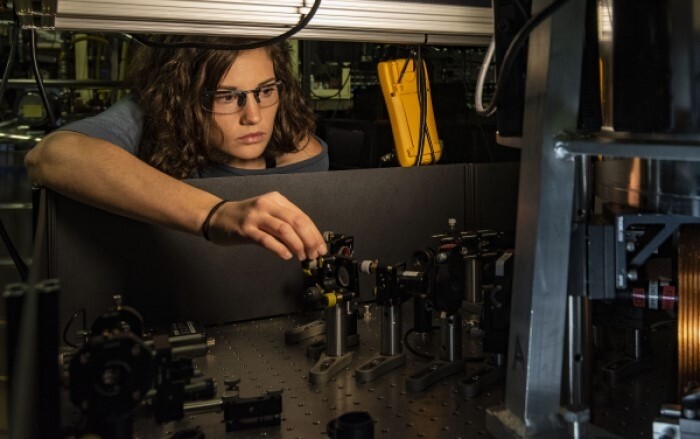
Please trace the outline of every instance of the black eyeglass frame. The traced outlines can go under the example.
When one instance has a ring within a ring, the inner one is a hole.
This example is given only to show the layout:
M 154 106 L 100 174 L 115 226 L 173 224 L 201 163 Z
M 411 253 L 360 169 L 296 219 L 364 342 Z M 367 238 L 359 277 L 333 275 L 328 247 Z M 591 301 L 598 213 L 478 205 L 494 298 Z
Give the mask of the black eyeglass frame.
M 283 82 L 281 79 L 273 82 L 262 85 L 254 89 L 248 90 L 221 89 L 211 90 L 206 90 L 202 96 L 201 107 L 206 111 L 215 114 L 235 114 L 244 110 L 247 104 L 247 97 L 249 93 L 252 93 L 254 98 L 259 105 L 261 103 L 259 94 L 269 87 L 275 87 L 278 93 Z M 231 113 L 218 113 L 205 105 L 205 99 L 209 98 L 221 92 L 229 92 L 236 97 L 239 110 Z M 273 103 L 268 106 L 274 105 Z

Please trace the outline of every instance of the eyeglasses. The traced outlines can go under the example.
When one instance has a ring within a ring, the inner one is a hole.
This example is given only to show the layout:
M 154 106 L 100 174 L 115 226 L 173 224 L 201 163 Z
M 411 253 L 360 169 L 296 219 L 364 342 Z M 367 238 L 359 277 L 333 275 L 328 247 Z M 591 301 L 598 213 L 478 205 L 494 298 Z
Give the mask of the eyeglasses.
M 275 105 L 279 100 L 279 86 L 283 83 L 279 80 L 275 82 L 263 85 L 255 89 L 249 90 L 242 90 L 220 89 L 205 92 L 202 98 L 202 108 L 207 111 L 217 114 L 231 114 L 240 112 L 246 107 L 248 93 L 252 94 L 259 106 L 263 108 Z

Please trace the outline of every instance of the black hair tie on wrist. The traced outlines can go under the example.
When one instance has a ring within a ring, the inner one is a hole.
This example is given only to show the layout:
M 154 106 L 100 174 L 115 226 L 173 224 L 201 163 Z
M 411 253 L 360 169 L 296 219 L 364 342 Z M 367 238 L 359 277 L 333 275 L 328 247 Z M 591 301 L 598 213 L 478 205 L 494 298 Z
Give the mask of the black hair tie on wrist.
M 210 241 L 209 234 L 210 221 L 213 216 L 219 209 L 219 208 L 229 201 L 227 200 L 221 200 L 212 207 L 209 212 L 203 223 L 202 228 L 202 233 L 204 237 L 207 241 Z

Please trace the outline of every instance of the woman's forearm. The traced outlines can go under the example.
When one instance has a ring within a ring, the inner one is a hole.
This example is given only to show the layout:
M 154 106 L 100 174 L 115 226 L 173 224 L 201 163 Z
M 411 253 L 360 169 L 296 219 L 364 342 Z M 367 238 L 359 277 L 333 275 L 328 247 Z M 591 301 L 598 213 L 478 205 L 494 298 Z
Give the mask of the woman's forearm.
M 119 147 L 103 140 L 71 132 L 58 132 L 47 137 L 28 153 L 25 162 L 32 181 L 69 197 L 114 213 L 147 222 L 191 233 L 200 233 L 201 226 L 210 208 L 220 199 L 216 196 L 186 184 L 153 168 Z
M 73 132 L 58 132 L 47 137 L 28 153 L 25 161 L 31 178 L 34 182 L 74 199 L 130 218 L 198 235 L 202 235 L 202 226 L 210 211 L 221 199 L 214 195 L 173 178 L 148 165 L 121 148 L 105 141 Z M 224 245 L 252 241 L 285 259 L 295 256 L 301 259 L 314 258 L 326 252 L 326 247 L 320 232 L 309 217 L 281 194 L 274 192 L 245 200 L 233 201 L 219 208 L 210 219 L 208 234 L 213 242 Z

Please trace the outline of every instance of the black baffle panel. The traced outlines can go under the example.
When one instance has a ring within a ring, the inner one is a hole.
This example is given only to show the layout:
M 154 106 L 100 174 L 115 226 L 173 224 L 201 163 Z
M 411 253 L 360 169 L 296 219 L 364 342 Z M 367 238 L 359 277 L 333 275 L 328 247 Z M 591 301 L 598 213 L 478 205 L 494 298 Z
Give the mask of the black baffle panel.
M 303 279 L 299 261 L 284 261 L 254 245 L 223 247 L 206 242 L 203 238 L 154 226 L 106 212 L 49 192 L 48 232 L 49 278 L 59 278 L 62 287 L 60 312 L 62 325 L 79 308 L 86 307 L 89 319 L 93 319 L 108 307 L 114 294 L 122 294 L 125 303 L 141 312 L 147 324 L 158 325 L 183 320 L 197 320 L 210 325 L 297 312 L 303 309 L 301 297 Z M 394 262 L 409 261 L 413 252 L 433 244 L 431 235 L 446 230 L 448 218 L 457 218 L 457 228 L 510 227 L 515 218 L 504 218 L 503 212 L 515 212 L 518 164 L 503 163 L 486 165 L 445 165 L 428 167 L 371 169 L 305 174 L 234 177 L 193 180 L 188 183 L 227 199 L 237 200 L 277 190 L 299 206 L 312 217 L 320 229 L 354 236 L 356 257 L 360 259 L 376 259 Z M 370 299 L 369 276 L 362 276 L 362 298 Z

